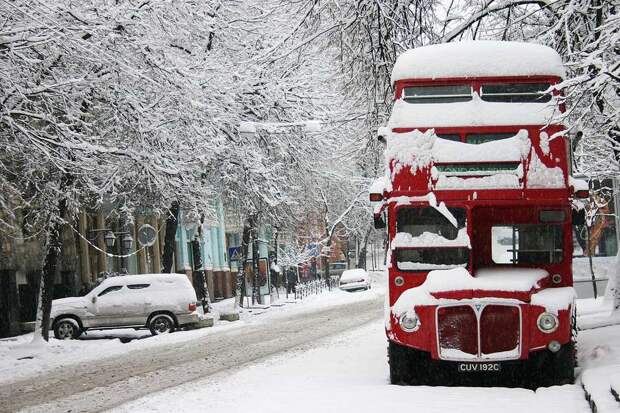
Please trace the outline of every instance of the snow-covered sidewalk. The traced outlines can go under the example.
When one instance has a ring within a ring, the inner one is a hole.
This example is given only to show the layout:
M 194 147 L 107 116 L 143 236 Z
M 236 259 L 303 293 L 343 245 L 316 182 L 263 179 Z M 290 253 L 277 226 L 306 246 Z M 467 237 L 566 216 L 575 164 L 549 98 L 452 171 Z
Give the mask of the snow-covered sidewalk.
M 618 394 L 620 389 L 620 324 L 593 328 L 578 332 L 578 363 L 581 373 L 577 380 L 583 387 L 597 413 L 620 412 L 620 403 L 614 393 Z M 592 306 L 591 310 L 578 319 L 578 326 L 596 319 L 597 314 Z M 585 308 L 590 303 L 585 302 Z
M 312 295 L 293 303 L 282 300 L 283 306 L 275 306 L 262 310 L 241 310 L 240 320 L 235 322 L 219 321 L 219 313 L 232 310 L 233 299 L 215 303 L 213 315 L 216 321 L 214 327 L 173 333 L 168 335 L 152 336 L 148 330 L 125 329 L 102 331 L 90 331 L 78 340 L 59 341 L 52 337 L 49 343 L 32 347 L 32 333 L 0 340 L 0 385 L 28 378 L 50 371 L 65 368 L 78 364 L 113 357 L 130 352 L 155 349 L 172 344 L 179 344 L 201 339 L 207 336 L 262 323 L 269 323 L 281 318 L 308 312 L 314 312 L 331 307 L 361 301 L 374 300 L 385 293 L 384 284 L 385 274 L 381 272 L 372 274 L 374 282 L 372 290 L 350 293 L 336 289 L 316 295 Z

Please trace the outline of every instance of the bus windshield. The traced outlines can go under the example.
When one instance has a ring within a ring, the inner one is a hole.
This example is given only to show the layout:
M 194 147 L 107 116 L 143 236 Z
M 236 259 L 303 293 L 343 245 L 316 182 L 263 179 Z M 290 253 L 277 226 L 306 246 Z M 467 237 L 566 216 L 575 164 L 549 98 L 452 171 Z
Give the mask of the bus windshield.
M 450 213 L 456 220 L 457 224 L 456 228 L 450 220 L 435 208 L 431 207 L 424 207 L 422 208 L 400 208 L 397 213 L 397 221 L 396 219 L 397 232 L 409 233 L 413 237 L 419 236 L 426 232 L 437 234 L 449 240 L 453 240 L 457 238 L 460 229 L 465 228 L 466 222 L 465 208 L 447 208 Z

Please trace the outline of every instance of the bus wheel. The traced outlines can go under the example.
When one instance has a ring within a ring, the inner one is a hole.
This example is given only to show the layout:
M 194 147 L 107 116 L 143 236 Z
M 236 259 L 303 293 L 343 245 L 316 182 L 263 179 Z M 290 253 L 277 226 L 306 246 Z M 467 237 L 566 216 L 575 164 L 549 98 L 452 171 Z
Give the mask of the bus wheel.
M 417 351 L 390 341 L 389 340 L 388 354 L 390 373 L 390 384 L 407 385 L 423 384 L 422 369 L 416 368 L 421 366 L 417 362 Z
M 576 358 L 574 342 L 569 342 L 561 347 L 559 351 L 553 353 L 548 350 L 541 351 L 532 356 L 530 363 L 530 377 L 538 379 L 534 383 L 531 383 L 533 388 L 542 387 L 547 387 L 555 385 L 573 384 L 575 379 L 574 371 Z

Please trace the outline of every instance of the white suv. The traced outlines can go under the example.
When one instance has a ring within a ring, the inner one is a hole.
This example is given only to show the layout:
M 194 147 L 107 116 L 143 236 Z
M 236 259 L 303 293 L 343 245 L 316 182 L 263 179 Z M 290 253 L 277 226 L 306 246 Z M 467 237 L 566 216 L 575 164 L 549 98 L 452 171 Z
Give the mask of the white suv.
M 83 297 L 73 297 L 53 300 L 51 314 L 52 326 L 56 339 L 67 339 L 76 338 L 86 329 L 133 328 L 149 328 L 153 335 L 174 331 L 178 327 L 199 321 L 195 292 L 187 276 L 180 274 L 142 274 L 112 277 L 108 278 Z

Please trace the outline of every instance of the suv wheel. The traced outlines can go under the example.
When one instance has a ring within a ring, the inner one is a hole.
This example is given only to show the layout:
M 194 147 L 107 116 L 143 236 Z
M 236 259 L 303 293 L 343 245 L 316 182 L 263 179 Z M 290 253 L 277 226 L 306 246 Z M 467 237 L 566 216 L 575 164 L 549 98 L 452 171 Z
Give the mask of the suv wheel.
M 78 322 L 74 319 L 70 318 L 63 318 L 54 323 L 53 329 L 55 338 L 59 340 L 76 339 L 81 335 L 82 331 L 79 326 Z
M 152 334 L 156 335 L 173 332 L 175 329 L 175 325 L 174 321 L 172 317 L 166 314 L 157 314 L 152 317 L 149 322 L 148 326 Z

